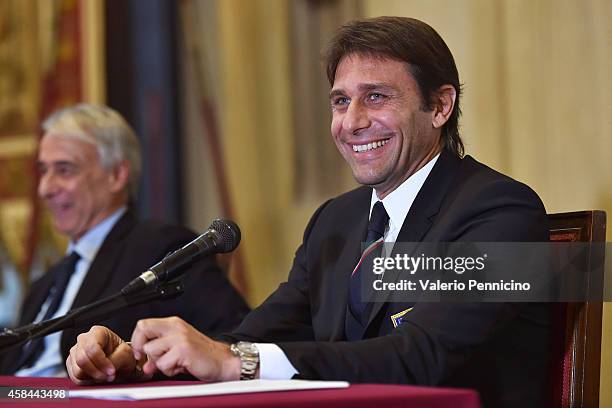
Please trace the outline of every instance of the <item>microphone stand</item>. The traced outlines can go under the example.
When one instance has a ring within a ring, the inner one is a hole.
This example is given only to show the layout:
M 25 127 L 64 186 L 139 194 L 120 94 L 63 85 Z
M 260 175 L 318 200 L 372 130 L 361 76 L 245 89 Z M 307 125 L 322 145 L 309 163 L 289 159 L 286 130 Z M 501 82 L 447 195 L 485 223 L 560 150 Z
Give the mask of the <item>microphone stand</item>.
M 112 315 L 117 311 L 130 307 L 156 300 L 166 300 L 175 298 L 182 295 L 184 288 L 181 280 L 159 284 L 154 290 L 128 295 L 120 293 L 107 297 L 70 311 L 66 315 L 12 329 L 5 328 L 0 334 L 0 354 L 12 347 L 30 340 L 37 338 L 81 324 L 87 324 L 104 319 Z

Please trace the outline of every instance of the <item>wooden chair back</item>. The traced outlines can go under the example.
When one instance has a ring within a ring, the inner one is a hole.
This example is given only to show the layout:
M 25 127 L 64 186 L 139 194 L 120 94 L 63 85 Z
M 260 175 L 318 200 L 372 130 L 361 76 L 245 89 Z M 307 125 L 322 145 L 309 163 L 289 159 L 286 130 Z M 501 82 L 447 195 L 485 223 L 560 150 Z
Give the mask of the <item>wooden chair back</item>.
M 602 301 L 584 301 L 555 304 L 556 333 L 563 332 L 564 340 L 561 344 L 557 337 L 556 342 L 564 347 L 558 352 L 552 375 L 552 385 L 554 406 L 564 408 L 590 408 L 599 407 L 600 370 L 602 320 Z M 548 216 L 550 232 L 550 240 L 554 242 L 578 242 L 605 243 L 606 213 L 602 211 L 582 211 L 576 212 L 552 214 Z M 603 291 L 603 273 L 594 273 L 590 265 L 603 265 L 605 253 L 600 245 L 588 252 L 585 282 L 588 288 Z

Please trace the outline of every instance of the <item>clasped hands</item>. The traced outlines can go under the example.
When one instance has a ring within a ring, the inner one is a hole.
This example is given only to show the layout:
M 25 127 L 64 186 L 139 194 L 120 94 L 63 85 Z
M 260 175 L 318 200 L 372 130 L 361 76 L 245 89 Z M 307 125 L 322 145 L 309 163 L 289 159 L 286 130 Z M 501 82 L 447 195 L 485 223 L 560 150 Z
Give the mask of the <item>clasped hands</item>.
M 240 359 L 231 353 L 229 345 L 211 339 L 178 317 L 139 320 L 131 338 L 131 343 L 126 342 L 108 328 L 101 326 L 94 326 L 86 333 L 80 334 L 66 361 L 67 372 L 72 381 L 79 385 L 98 383 L 148 380 L 158 371 L 167 376 L 172 376 L 182 373 L 188 373 L 204 381 L 223 381 L 238 380 L 240 376 Z

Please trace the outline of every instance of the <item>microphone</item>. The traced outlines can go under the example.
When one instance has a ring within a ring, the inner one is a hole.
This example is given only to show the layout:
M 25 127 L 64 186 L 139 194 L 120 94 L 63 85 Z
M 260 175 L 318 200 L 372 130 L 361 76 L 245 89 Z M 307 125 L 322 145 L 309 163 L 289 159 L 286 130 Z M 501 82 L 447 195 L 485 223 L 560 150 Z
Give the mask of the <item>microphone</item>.
M 201 235 L 181 248 L 168 255 L 163 259 L 126 285 L 121 291 L 122 295 L 127 295 L 135 293 L 147 287 L 176 278 L 184 273 L 180 267 L 195 260 L 197 257 L 219 253 L 224 253 L 233 251 L 239 244 L 241 237 L 241 233 L 239 228 L 233 221 L 221 219 L 215 219 L 205 232 Z

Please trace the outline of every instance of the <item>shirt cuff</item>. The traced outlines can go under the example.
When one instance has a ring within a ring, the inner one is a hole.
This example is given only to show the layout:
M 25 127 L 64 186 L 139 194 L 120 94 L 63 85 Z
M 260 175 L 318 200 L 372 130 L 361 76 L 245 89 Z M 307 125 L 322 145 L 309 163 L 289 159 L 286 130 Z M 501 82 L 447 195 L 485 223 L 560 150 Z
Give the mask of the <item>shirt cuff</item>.
M 259 370 L 259 377 L 262 379 L 269 379 L 274 380 L 291 379 L 298 372 L 288 359 L 280 347 L 275 344 L 265 343 L 255 343 L 256 346 L 259 352 L 260 365 Z

